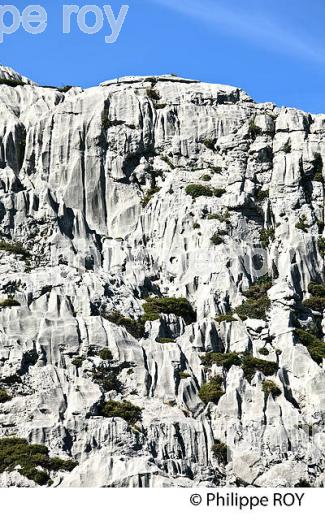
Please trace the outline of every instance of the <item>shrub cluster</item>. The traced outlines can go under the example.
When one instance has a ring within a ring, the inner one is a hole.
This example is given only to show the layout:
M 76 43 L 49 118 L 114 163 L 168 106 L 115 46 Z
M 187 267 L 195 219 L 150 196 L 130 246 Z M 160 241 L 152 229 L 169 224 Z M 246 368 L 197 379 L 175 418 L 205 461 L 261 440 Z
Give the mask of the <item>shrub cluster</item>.
M 233 352 L 227 353 L 214 352 L 210 352 L 201 357 L 202 364 L 210 368 L 214 363 L 218 366 L 222 366 L 224 369 L 229 370 L 233 365 L 237 366 L 241 366 L 242 361 L 238 354 Z
M 193 323 L 196 319 L 196 314 L 191 305 L 186 298 L 148 298 L 143 305 L 144 312 L 143 321 L 153 321 L 159 318 L 160 313 L 167 314 L 174 314 L 177 316 L 182 317 L 187 324 Z
M 74 460 L 65 460 L 58 457 L 50 458 L 48 449 L 45 445 L 32 444 L 28 444 L 26 439 L 14 437 L 2 437 L 0 440 L 0 473 L 7 471 L 12 472 L 19 465 L 19 473 L 40 485 L 45 485 L 50 480 L 49 471 L 72 471 L 77 464 Z M 43 470 L 38 470 L 39 466 Z
M 256 358 L 249 354 L 245 354 L 242 359 L 242 366 L 245 376 L 248 381 L 251 381 L 257 371 L 261 372 L 266 376 L 270 376 L 274 375 L 277 371 L 278 367 L 277 363 L 263 360 Z
M 119 417 L 123 419 L 133 426 L 137 421 L 141 421 L 142 417 L 142 411 L 139 407 L 134 405 L 128 401 L 119 401 L 109 400 L 103 404 L 100 408 L 100 415 L 110 418 L 115 417 Z
M 266 249 L 269 247 L 270 243 L 272 243 L 275 238 L 275 230 L 272 228 L 268 228 L 260 230 L 259 234 L 260 236 L 260 242 L 263 248 Z
M 268 276 L 262 277 L 256 282 L 246 291 L 242 293 L 248 298 L 245 302 L 234 310 L 243 321 L 248 318 L 259 319 L 265 319 L 267 311 L 270 306 L 270 301 L 267 296 L 267 292 L 272 286 L 272 282 Z
M 298 339 L 308 350 L 313 360 L 318 364 L 322 364 L 323 360 L 325 357 L 325 343 L 315 335 L 305 331 L 302 329 L 295 329 L 295 334 Z
M 0 250 L 8 252 L 14 254 L 19 255 L 24 257 L 22 258 L 27 258 L 31 256 L 29 252 L 23 247 L 21 243 L 11 243 L 1 240 L 0 243 Z
M 3 403 L 10 401 L 12 398 L 7 392 L 5 389 L 0 387 L 0 404 Z
M 223 381 L 221 376 L 217 376 L 213 378 L 208 382 L 203 384 L 199 391 L 199 396 L 202 401 L 206 404 L 210 402 L 217 404 L 222 396 L 223 396 L 225 392 L 222 388 Z
M 212 197 L 214 196 L 219 198 L 220 197 L 227 192 L 226 191 L 225 189 L 217 188 L 213 188 L 209 186 L 205 185 L 195 184 L 191 184 L 187 186 L 185 190 L 186 194 L 190 196 L 194 199 L 195 199 L 202 196 L 208 197 Z
M 224 314 L 226 315 L 221 315 L 216 317 L 215 320 L 217 323 L 228 322 L 233 322 L 238 320 L 231 314 Z
M 308 289 L 312 296 L 308 299 L 304 300 L 303 304 L 308 308 L 314 311 L 322 313 L 325 309 L 325 286 L 320 284 L 312 283 L 309 284 Z
M 144 324 L 142 320 L 135 320 L 131 318 L 123 316 L 122 314 L 117 311 L 115 311 L 109 314 L 103 314 L 102 317 L 107 320 L 119 326 L 124 326 L 127 332 L 137 339 L 141 339 L 144 335 L 145 329 Z
M 266 380 L 262 382 L 262 389 L 266 397 L 267 397 L 271 394 L 273 398 L 275 398 L 282 394 L 280 389 L 273 381 L 269 380 Z
M 141 203 L 142 205 L 142 207 L 146 207 L 154 196 L 155 194 L 159 192 L 161 188 L 154 186 L 147 191 Z
M 220 464 L 226 465 L 228 461 L 228 448 L 226 444 L 218 440 L 213 444 L 212 450 L 213 454 L 217 460 Z

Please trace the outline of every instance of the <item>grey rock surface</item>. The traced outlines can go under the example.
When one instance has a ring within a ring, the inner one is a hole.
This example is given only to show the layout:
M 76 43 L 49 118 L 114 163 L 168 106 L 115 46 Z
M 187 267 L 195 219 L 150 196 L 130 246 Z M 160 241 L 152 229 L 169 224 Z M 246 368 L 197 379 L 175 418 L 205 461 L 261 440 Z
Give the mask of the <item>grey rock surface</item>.
M 320 245 L 324 239 L 324 174 L 319 170 L 315 176 L 316 162 L 325 161 L 325 115 L 314 115 L 268 103 L 258 104 L 239 88 L 168 77 L 119 78 L 87 90 L 44 88 L 0 65 L 0 79 L 24 83 L 15 87 L 0 80 L 0 301 L 17 301 L 17 306 L 0 305 L 0 382 L 13 399 L 0 404 L 0 437 L 14 435 L 49 447 L 51 455 L 72 458 L 79 464 L 71 473 L 58 473 L 52 486 L 176 487 L 240 485 L 294 486 L 305 480 L 315 487 L 323 484 L 325 461 L 325 365 L 316 361 L 294 333 L 297 320 L 307 329 L 317 325 L 319 338 L 325 331 L 325 317 L 301 304 L 309 296 L 309 282 L 324 283 L 324 263 Z M 142 316 L 145 297 L 187 297 L 198 315 L 195 322 L 187 325 L 183 318 L 168 313 L 146 323 L 144 336 L 137 340 L 124 328 L 104 318 L 114 310 L 137 321 Z M 245 301 L 244 291 L 265 274 L 273 278 L 267 294 L 270 304 L 265 317 L 243 319 L 234 313 L 234 321 L 215 321 L 216 316 L 228 314 Z M 203 366 L 202 357 L 209 352 L 247 354 L 278 365 L 270 378 L 258 370 L 251 379 L 246 378 L 242 366 Z M 98 411 L 102 402 L 109 400 L 127 400 L 142 409 L 142 421 L 132 426 L 120 417 L 101 417 Z M 215 376 L 222 376 L 224 393 L 218 403 L 204 404 L 198 395 L 201 386 Z M 108 392 L 91 376 L 99 366 L 118 368 L 118 386 Z M 36 486 L 17 472 L 0 473 L 1 486 Z M 185 192 L 189 184 L 200 184 L 219 192 L 194 199 Z M 226 465 L 214 455 L 213 445 L 218 440 L 229 447 Z M 276 396 L 263 392 L 264 379 L 271 380 L 282 392 Z M 103 362 L 98 353 L 109 347 L 114 361 Z M 2 245 L 19 243 L 28 255 Z M 210 239 L 216 234 L 223 238 L 217 246 Z M 170 338 L 170 342 L 158 343 L 156 338 Z M 270 233 L 265 244 L 263 230 Z

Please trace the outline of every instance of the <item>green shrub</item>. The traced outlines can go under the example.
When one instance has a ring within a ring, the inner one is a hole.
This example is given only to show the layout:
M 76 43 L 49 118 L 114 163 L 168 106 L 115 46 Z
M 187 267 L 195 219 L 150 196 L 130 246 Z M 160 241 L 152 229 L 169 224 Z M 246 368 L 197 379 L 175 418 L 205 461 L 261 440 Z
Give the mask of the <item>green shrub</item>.
M 209 214 L 207 217 L 208 220 L 218 220 L 222 223 L 229 223 L 230 221 L 230 214 L 228 210 L 227 209 L 224 213 L 224 214 L 219 213 Z
M 212 450 L 213 454 L 220 464 L 226 465 L 228 461 L 228 449 L 226 444 L 218 440 L 214 444 L 212 448 Z
M 210 170 L 211 169 L 213 173 L 217 174 L 221 174 L 222 172 L 222 168 L 218 166 L 210 166 Z
M 159 101 L 161 98 L 160 94 L 155 90 L 153 89 L 147 89 L 146 91 L 147 97 L 154 101 Z
M 269 380 L 266 380 L 262 382 L 262 389 L 264 393 L 266 396 L 267 397 L 271 394 L 273 398 L 275 398 L 282 394 L 280 389 L 273 381 Z
M 272 362 L 263 360 L 256 358 L 249 354 L 243 355 L 242 366 L 245 376 L 248 381 L 251 381 L 257 371 L 261 372 L 266 376 L 270 376 L 274 375 L 277 371 L 278 367 L 277 363 Z
M 256 201 L 261 202 L 269 198 L 269 190 L 262 190 L 260 187 L 256 192 L 255 197 Z
M 216 317 L 215 320 L 218 323 L 226 322 L 230 322 L 239 321 L 231 314 L 224 314 L 226 315 L 221 315 Z
M 121 366 L 113 367 L 109 367 L 101 365 L 93 369 L 92 374 L 92 378 L 94 383 L 99 385 L 105 392 L 114 391 L 118 393 L 122 392 L 123 386 L 121 382 L 119 381 L 118 376 L 121 370 Z
M 181 317 L 185 320 L 186 324 L 192 324 L 196 319 L 196 314 L 191 305 L 186 298 L 148 298 L 143 305 L 144 313 L 145 313 L 143 317 L 144 321 L 153 321 L 159 318 L 160 313 L 167 314 L 174 314 L 177 316 Z
M 316 153 L 314 157 L 313 165 L 314 167 L 314 181 L 323 182 L 324 182 L 323 173 L 323 161 L 321 155 L 318 153 Z
M 15 88 L 16 87 L 20 86 L 24 86 L 26 84 L 19 80 L 2 78 L 0 80 L 0 85 L 4 85 Z
M 199 391 L 199 396 L 202 401 L 206 404 L 210 402 L 217 404 L 221 398 L 225 393 L 222 388 L 222 384 L 223 380 L 220 376 L 213 377 L 208 383 L 203 384 Z
M 152 188 L 148 190 L 143 199 L 141 203 L 142 205 L 142 207 L 146 207 L 154 196 L 156 194 L 160 191 L 161 188 L 157 187 L 152 187 Z
M 299 219 L 295 226 L 298 229 L 304 231 L 302 232 L 307 232 L 309 227 L 307 224 L 307 217 L 304 215 L 302 215 Z
M 127 332 L 137 339 L 141 339 L 144 335 L 145 330 L 144 323 L 140 320 L 135 320 L 124 316 L 120 313 L 117 310 L 109 314 L 103 314 L 102 317 L 107 320 L 119 326 L 124 326 Z
M 311 282 L 308 287 L 308 290 L 312 296 L 325 297 L 325 285 L 319 284 L 317 284 L 313 282 Z
M 272 243 L 275 238 L 275 230 L 272 228 L 267 228 L 259 231 L 260 238 L 260 242 L 263 248 L 266 249 L 269 247 L 270 243 Z
M 187 372 L 183 371 L 179 372 L 178 374 L 181 380 L 182 379 L 186 379 L 192 376 Z
M 20 303 L 13 299 L 7 298 L 9 299 L 0 301 L 0 308 L 7 308 L 16 307 L 20 306 Z
M 265 319 L 267 311 L 269 308 L 271 302 L 267 296 L 267 292 L 272 286 L 272 281 L 268 276 L 264 276 L 255 282 L 248 290 L 243 292 L 244 296 L 248 298 L 245 302 L 234 310 L 242 320 L 246 320 L 247 318 L 260 319 Z
M 175 167 L 171 160 L 166 156 L 162 157 L 161 156 L 161 160 L 165 162 L 171 169 L 175 169 Z
M 272 280 L 268 275 L 261 277 L 250 286 L 248 290 L 244 291 L 243 292 L 244 296 L 248 298 L 258 299 L 259 298 L 265 295 L 266 295 L 267 291 L 272 287 Z
M 134 405 L 128 401 L 119 401 L 109 400 L 103 404 L 100 408 L 100 414 L 104 417 L 110 418 L 115 417 L 119 417 L 123 419 L 132 425 L 139 421 L 141 421 L 142 417 L 142 411 L 139 407 Z
M 0 387 L 0 403 L 4 403 L 10 401 L 12 398 L 7 392 L 5 389 Z
M 214 352 L 210 352 L 201 357 L 202 362 L 205 366 L 210 367 L 214 364 L 218 366 L 222 366 L 225 370 L 229 370 L 233 366 L 240 366 L 242 363 L 242 361 L 238 354 L 233 352 L 227 353 Z
M 324 237 L 320 237 L 318 240 L 318 247 L 320 254 L 324 259 L 325 256 L 325 239 Z
M 187 195 L 191 196 L 194 200 L 195 199 L 202 196 L 208 197 L 212 197 L 213 195 L 213 189 L 208 186 L 201 185 L 197 184 L 191 184 L 187 186 L 185 191 Z
M 222 197 L 226 192 L 226 190 L 222 188 L 215 188 L 213 191 L 214 196 L 218 198 Z
M 105 349 L 100 350 L 98 354 L 101 359 L 105 361 L 111 361 L 113 359 L 113 355 L 111 351 L 107 348 L 103 348 Z
M 325 296 L 319 297 L 321 296 L 311 296 L 310 298 L 303 301 L 303 305 L 308 308 L 314 311 L 321 313 L 325 310 Z
M 258 353 L 264 356 L 268 356 L 269 354 L 269 350 L 265 347 L 261 348 L 260 348 L 258 352 L 260 352 Z
M 194 223 L 193 225 L 193 229 L 200 229 L 200 227 L 201 227 L 199 223 Z
M 292 149 L 291 143 L 289 139 L 284 145 L 282 149 L 285 154 L 287 154 L 291 153 Z
M 265 295 L 257 299 L 250 298 L 244 302 L 244 303 L 237 307 L 234 311 L 243 321 L 249 318 L 265 320 L 266 319 L 266 315 L 271 303 L 268 297 Z
M 204 146 L 209 149 L 213 151 L 215 151 L 215 147 L 217 140 L 215 139 L 205 139 L 203 142 Z
M 211 176 L 207 174 L 204 174 L 200 179 L 200 180 L 208 182 L 209 181 L 211 181 Z
M 0 440 L 0 474 L 6 471 L 10 472 L 14 471 L 17 466 L 20 466 L 19 473 L 40 485 L 45 485 L 49 480 L 49 471 L 71 471 L 78 464 L 74 461 L 61 459 L 57 457 L 50 458 L 48 449 L 46 446 L 35 444 L 28 444 L 25 439 L 14 437 L 2 437 Z M 37 469 L 40 466 L 42 470 Z
M 249 134 L 252 139 L 256 139 L 257 137 L 257 136 L 261 135 L 262 131 L 261 128 L 256 125 L 255 118 L 249 122 Z
M 223 239 L 221 234 L 220 231 L 215 233 L 214 234 L 210 239 L 212 243 L 212 244 L 216 246 L 223 244 L 224 244 L 224 239 Z
M 156 338 L 156 340 L 154 340 L 158 343 L 163 344 L 171 343 L 175 343 L 175 339 L 169 338 Z
M 83 356 L 79 356 L 75 358 L 74 358 L 72 362 L 73 365 L 78 368 L 81 368 L 82 365 L 84 360 L 85 360 L 85 357 Z
M 295 329 L 294 333 L 300 342 L 306 347 L 314 361 L 319 364 L 322 364 L 323 360 L 325 357 L 325 343 L 316 336 L 312 334 L 301 329 Z
M 11 243 L 1 240 L 0 243 L 0 250 L 8 252 L 14 254 L 19 255 L 24 257 L 22 258 L 27 258 L 31 256 L 29 252 L 23 247 L 21 243 Z

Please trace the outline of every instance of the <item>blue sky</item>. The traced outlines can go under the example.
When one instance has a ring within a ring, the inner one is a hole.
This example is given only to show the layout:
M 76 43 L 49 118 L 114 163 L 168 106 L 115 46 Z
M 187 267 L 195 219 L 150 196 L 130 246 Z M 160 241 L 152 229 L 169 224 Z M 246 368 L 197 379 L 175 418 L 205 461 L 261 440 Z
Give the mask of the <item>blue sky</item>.
M 43 34 L 35 36 L 25 33 L 22 28 L 13 35 L 8 35 L 0 46 L 0 63 L 9 65 L 40 83 L 48 85 L 78 84 L 85 87 L 94 85 L 106 79 L 124 75 L 175 73 L 209 82 L 229 84 L 241 87 L 258 101 L 273 101 L 280 105 L 295 106 L 311 112 L 325 112 L 325 0 L 90 0 L 39 0 L 35 1 L 11 0 L 9 4 L 17 6 L 20 10 L 32 3 L 39 3 L 48 11 L 48 28 Z M 103 38 L 111 33 L 106 19 L 103 30 L 94 35 L 83 34 L 72 17 L 72 34 L 62 34 L 62 6 L 70 4 L 84 5 L 95 4 L 100 7 L 109 3 L 117 15 L 123 2 L 130 7 L 117 42 L 113 44 L 106 44 Z

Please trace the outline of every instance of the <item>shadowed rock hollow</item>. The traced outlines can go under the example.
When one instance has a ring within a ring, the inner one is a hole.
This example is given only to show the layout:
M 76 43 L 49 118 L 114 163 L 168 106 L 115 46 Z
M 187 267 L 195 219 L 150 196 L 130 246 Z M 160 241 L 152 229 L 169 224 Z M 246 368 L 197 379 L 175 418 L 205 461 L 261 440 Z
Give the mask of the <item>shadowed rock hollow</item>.
M 0 67 L 0 435 L 12 435 L 48 447 L 51 455 L 75 460 L 79 464 L 69 473 L 60 471 L 53 476 L 53 486 L 167 487 L 216 486 L 222 485 L 295 486 L 307 481 L 313 486 L 324 485 L 325 425 L 324 323 L 324 201 L 325 117 L 270 104 L 257 104 L 239 88 L 201 83 L 172 76 L 121 78 L 90 89 L 41 87 L 8 68 Z M 0 473 L 1 486 L 31 486 L 35 483 L 13 470 Z M 135 406 L 142 410 L 133 421 L 127 414 L 136 411 Z M 229 448 L 227 457 L 219 455 L 225 445 Z

